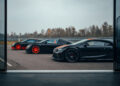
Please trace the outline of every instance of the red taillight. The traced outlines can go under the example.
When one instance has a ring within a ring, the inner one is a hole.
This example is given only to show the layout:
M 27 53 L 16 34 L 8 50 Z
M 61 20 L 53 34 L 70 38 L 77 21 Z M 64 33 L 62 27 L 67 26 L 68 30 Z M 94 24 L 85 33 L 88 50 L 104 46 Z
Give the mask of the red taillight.
M 22 47 L 23 50 L 27 49 L 25 48 L 27 47 Z
M 14 50 L 15 48 L 16 47 L 12 47 L 10 48 Z

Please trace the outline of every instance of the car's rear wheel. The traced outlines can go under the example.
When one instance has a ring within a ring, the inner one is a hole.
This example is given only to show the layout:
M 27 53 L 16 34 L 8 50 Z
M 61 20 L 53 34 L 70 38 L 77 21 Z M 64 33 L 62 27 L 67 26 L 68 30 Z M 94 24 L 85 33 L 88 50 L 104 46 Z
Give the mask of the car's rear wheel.
M 40 52 L 40 48 L 37 46 L 33 46 L 32 49 L 32 53 L 37 54 Z
M 18 50 L 22 49 L 21 48 L 21 45 L 19 44 L 18 44 L 14 47 Z
M 70 49 L 66 51 L 65 55 L 65 59 L 69 62 L 74 63 L 74 62 L 78 62 L 79 58 L 79 56 L 78 52 L 74 49 Z

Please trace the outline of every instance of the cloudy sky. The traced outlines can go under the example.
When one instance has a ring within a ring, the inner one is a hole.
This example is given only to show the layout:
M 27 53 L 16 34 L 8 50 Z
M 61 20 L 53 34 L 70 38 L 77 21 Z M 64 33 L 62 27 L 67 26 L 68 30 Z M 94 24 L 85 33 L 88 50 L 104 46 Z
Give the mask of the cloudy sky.
M 40 32 L 42 28 L 43 29 L 59 27 L 61 27 L 63 28 L 71 26 L 75 26 L 76 29 L 80 29 L 83 28 L 88 27 L 94 24 L 100 26 L 105 21 L 106 21 L 110 24 L 112 24 L 113 20 L 113 0 L 8 0 L 8 33 L 14 32 L 19 33 L 32 32 L 36 30 L 36 31 Z

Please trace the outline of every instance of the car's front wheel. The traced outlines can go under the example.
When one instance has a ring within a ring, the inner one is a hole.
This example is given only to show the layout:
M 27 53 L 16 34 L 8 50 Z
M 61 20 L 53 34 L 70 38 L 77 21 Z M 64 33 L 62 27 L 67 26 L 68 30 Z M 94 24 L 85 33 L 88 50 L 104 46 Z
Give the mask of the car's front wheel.
M 21 49 L 21 45 L 20 44 L 16 44 L 15 48 L 18 50 L 20 50 Z
M 65 59 L 69 62 L 74 63 L 74 62 L 78 62 L 79 58 L 79 55 L 76 49 L 70 49 L 66 51 L 65 55 Z
M 33 46 L 32 49 L 32 53 L 37 54 L 40 52 L 40 48 L 37 46 Z

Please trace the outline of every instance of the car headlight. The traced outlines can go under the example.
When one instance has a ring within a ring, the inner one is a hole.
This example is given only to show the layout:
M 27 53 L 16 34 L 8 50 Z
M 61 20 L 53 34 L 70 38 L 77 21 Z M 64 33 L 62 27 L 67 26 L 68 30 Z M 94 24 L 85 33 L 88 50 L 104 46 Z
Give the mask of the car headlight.
M 63 48 L 57 48 L 59 49 L 54 49 L 54 52 L 59 53 L 63 52 L 65 49 Z
M 26 49 L 30 48 L 31 46 L 31 44 L 27 46 Z

